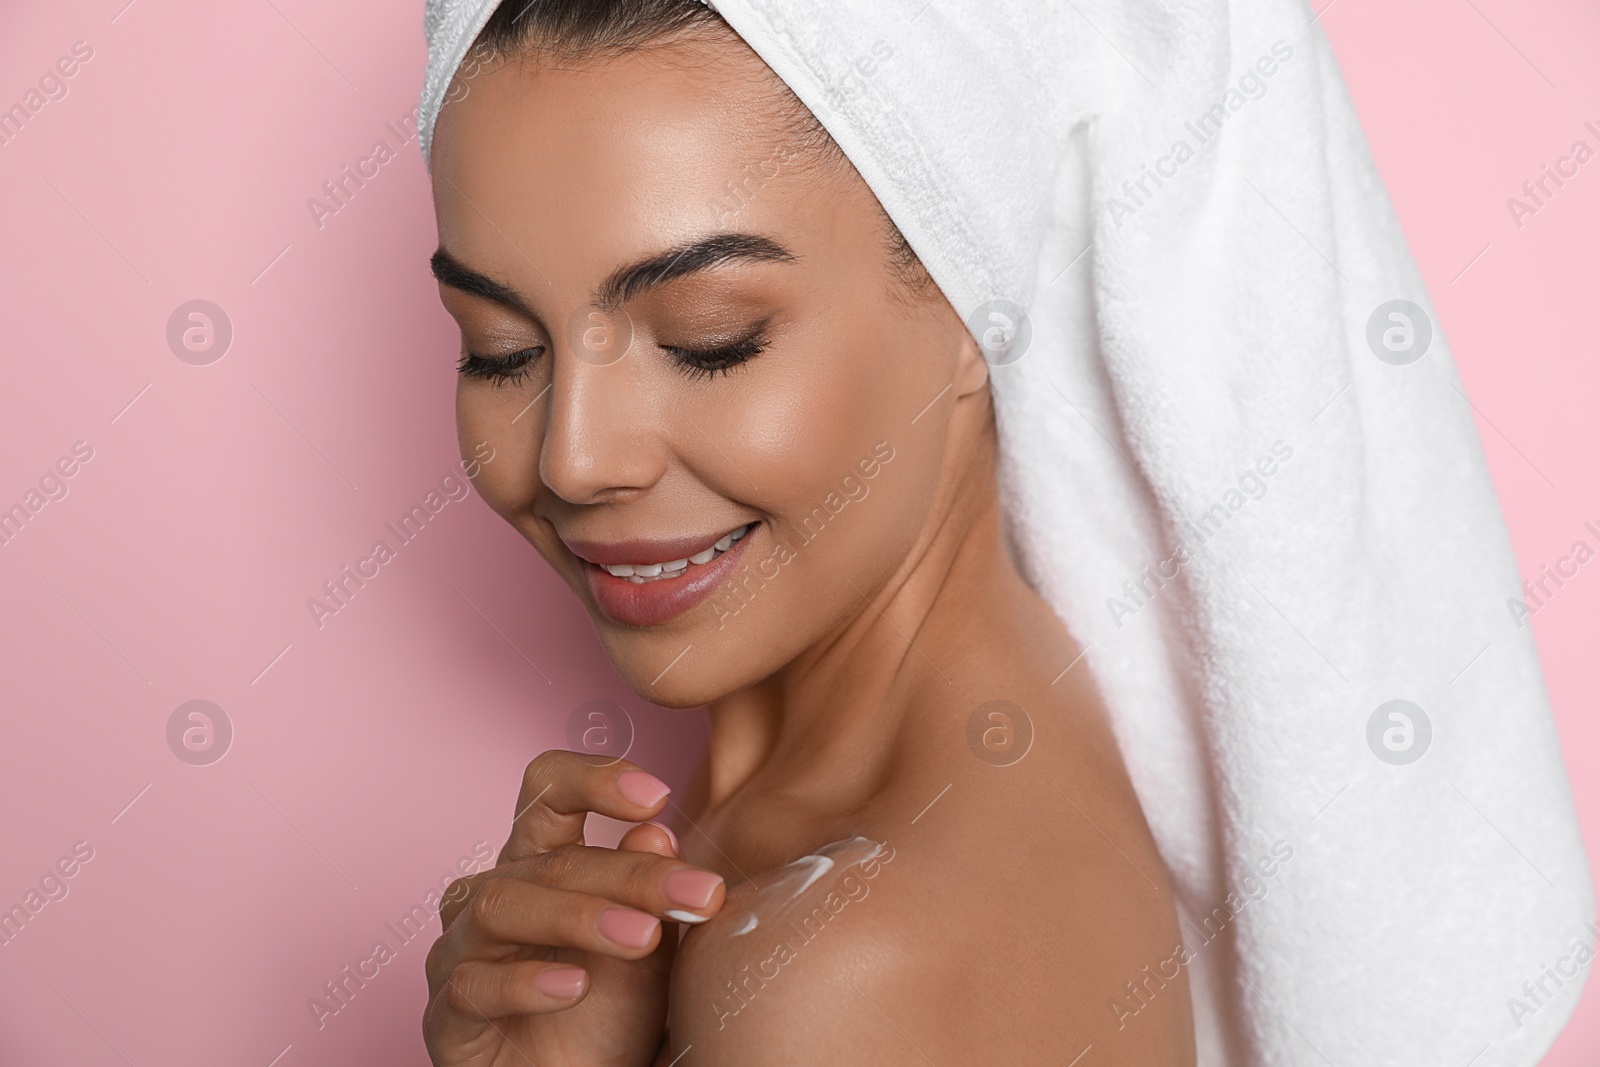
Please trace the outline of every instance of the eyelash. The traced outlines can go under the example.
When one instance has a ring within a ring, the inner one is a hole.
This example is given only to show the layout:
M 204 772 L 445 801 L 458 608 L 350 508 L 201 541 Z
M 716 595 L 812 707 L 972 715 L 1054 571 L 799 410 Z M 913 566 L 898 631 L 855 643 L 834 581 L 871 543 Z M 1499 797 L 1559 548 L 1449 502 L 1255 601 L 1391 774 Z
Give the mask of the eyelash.
M 692 349 L 670 346 L 661 346 L 663 350 L 672 355 L 680 370 L 692 379 L 708 379 L 725 374 L 763 352 L 769 343 L 766 337 L 758 334 L 733 343 L 710 349 Z M 469 352 L 462 355 L 457 365 L 458 374 L 466 378 L 488 380 L 497 387 L 520 385 L 529 374 L 534 363 L 544 351 L 543 346 L 534 346 L 500 358 L 486 358 Z
M 521 385 L 531 371 L 532 365 L 543 352 L 542 345 L 524 349 L 502 358 L 485 358 L 469 352 L 462 355 L 457 365 L 458 372 L 463 378 L 488 380 L 496 387 Z
M 730 373 L 733 368 L 744 363 L 762 353 L 769 343 L 766 337 L 759 333 L 730 344 L 711 349 L 696 350 L 669 346 L 660 346 L 671 354 L 681 370 L 692 379 L 710 379 L 716 376 Z

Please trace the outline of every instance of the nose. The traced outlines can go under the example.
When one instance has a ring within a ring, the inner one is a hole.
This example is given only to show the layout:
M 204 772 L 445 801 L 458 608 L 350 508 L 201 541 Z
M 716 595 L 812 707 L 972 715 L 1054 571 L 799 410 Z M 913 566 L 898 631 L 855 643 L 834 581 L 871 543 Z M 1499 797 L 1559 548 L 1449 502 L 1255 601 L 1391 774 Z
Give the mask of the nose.
M 554 361 L 540 457 L 540 473 L 543 484 L 564 500 L 574 504 L 606 503 L 654 486 L 666 469 L 668 449 L 654 409 L 638 372 L 638 354 L 635 350 L 604 366 L 580 358 L 569 349 L 558 346 Z

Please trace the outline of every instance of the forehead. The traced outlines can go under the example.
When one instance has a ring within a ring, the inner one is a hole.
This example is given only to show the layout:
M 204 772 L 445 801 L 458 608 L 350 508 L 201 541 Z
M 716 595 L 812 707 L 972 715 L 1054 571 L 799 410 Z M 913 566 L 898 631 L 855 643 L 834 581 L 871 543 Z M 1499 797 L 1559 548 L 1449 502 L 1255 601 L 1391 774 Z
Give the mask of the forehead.
M 530 56 L 479 69 L 440 115 L 433 153 L 434 191 L 442 245 L 461 257 L 523 265 L 560 262 L 567 273 L 593 277 L 643 249 L 664 247 L 712 231 L 772 222 L 799 199 L 784 193 L 801 179 L 799 159 L 775 168 L 793 134 L 780 85 L 742 41 L 682 42 L 580 63 Z M 757 175 L 763 196 L 748 196 L 751 175 Z

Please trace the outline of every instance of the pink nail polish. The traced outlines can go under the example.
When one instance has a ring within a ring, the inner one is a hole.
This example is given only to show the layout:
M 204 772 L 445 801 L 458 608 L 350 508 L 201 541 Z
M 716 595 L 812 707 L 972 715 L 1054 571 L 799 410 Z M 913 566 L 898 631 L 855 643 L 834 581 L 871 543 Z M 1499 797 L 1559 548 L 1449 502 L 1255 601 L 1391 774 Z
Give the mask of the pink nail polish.
M 652 775 L 642 771 L 631 769 L 620 774 L 616 784 L 619 792 L 631 802 L 645 808 L 652 808 L 664 797 L 670 793 L 670 788 Z
M 601 912 L 596 924 L 603 935 L 614 942 L 628 948 L 643 948 L 647 946 L 660 925 L 660 921 L 653 916 L 629 909 L 610 908 Z
M 542 969 L 535 977 L 535 985 L 545 995 L 559 999 L 572 999 L 578 997 L 583 990 L 586 972 L 580 968 L 568 967 Z
M 681 855 L 681 848 L 678 840 L 671 828 L 660 822 L 652 821 L 647 824 L 657 827 L 665 833 L 675 854 Z
M 680 869 L 666 875 L 663 881 L 663 890 L 668 899 L 687 908 L 704 909 L 710 902 L 716 890 L 723 882 L 722 877 L 708 871 L 692 869 Z

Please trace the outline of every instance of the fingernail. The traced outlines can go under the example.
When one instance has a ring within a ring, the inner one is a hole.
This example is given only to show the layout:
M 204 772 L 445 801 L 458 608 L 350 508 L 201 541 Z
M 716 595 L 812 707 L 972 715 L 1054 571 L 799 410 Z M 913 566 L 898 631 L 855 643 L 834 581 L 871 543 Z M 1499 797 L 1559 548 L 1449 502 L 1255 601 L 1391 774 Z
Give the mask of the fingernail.
M 615 943 L 630 948 L 645 948 L 661 923 L 656 917 L 630 909 L 610 908 L 601 913 L 597 922 L 600 932 Z
M 690 908 L 704 909 L 710 902 L 716 890 L 723 882 L 723 878 L 712 872 L 694 869 L 678 869 L 666 875 L 663 881 L 663 892 L 671 902 Z
M 670 793 L 670 788 L 655 777 L 643 771 L 631 769 L 622 773 L 617 780 L 617 789 L 628 800 L 644 808 L 652 808 L 664 797 Z
M 653 821 L 648 824 L 659 828 L 665 833 L 675 854 L 681 854 L 681 849 L 677 838 L 671 828 L 662 823 Z
M 541 970 L 535 977 L 535 985 L 545 995 L 559 999 L 574 999 L 582 992 L 585 979 L 585 971 L 579 968 L 560 967 Z

